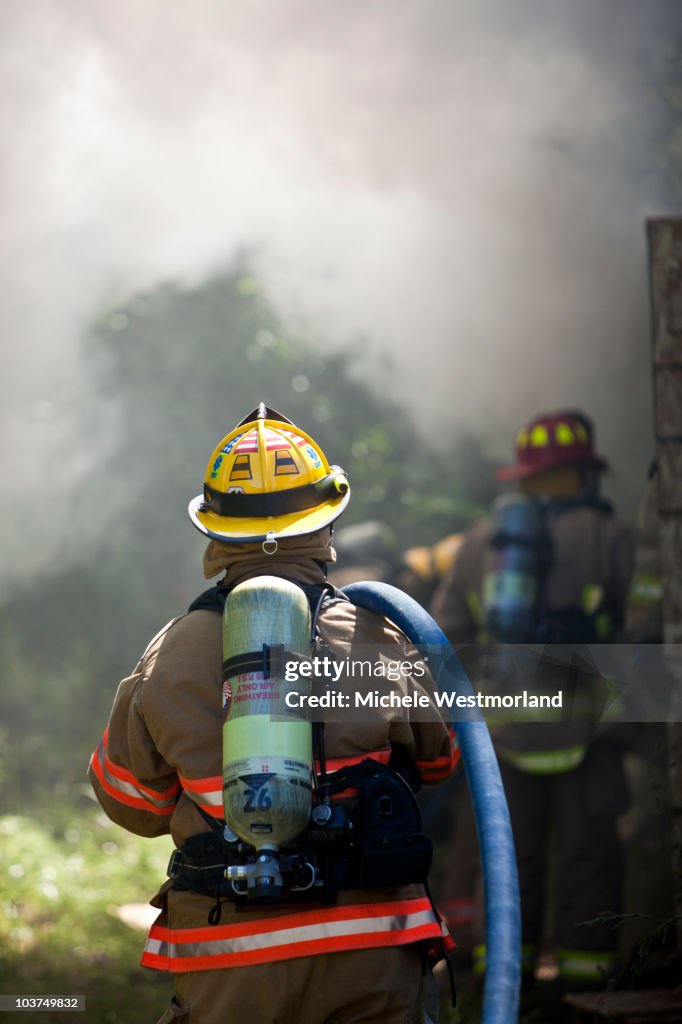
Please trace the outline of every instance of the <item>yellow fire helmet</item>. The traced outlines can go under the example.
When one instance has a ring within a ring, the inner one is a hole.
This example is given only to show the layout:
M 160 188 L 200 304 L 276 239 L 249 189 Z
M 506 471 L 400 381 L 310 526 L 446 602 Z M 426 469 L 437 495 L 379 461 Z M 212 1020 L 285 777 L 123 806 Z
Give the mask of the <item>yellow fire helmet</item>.
M 315 441 L 285 417 L 261 403 L 257 409 L 243 420 L 218 444 L 207 466 L 203 492 L 190 502 L 188 510 L 192 522 L 201 532 L 214 539 L 229 543 L 264 541 L 264 550 L 274 552 L 277 539 L 311 533 L 329 524 L 344 511 L 350 498 L 350 487 L 343 470 L 337 466 L 331 466 Z

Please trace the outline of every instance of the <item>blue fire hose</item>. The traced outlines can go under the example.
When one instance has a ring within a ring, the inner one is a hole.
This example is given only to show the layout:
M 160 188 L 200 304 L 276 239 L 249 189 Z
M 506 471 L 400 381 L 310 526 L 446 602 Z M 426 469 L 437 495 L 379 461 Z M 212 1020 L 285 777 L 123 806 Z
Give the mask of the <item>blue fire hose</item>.
M 520 984 L 520 906 L 514 845 L 509 815 L 496 757 L 488 729 L 479 713 L 465 713 L 454 724 L 470 791 L 477 827 L 483 869 L 486 925 L 486 972 L 484 989 L 482 1024 L 513 1024 L 517 1021 Z M 471 695 L 473 690 L 457 656 L 439 626 L 417 602 L 396 587 L 376 582 L 359 582 L 345 587 L 344 592 L 353 604 L 385 616 L 397 625 L 428 659 L 429 666 L 441 694 L 456 690 L 459 695 Z

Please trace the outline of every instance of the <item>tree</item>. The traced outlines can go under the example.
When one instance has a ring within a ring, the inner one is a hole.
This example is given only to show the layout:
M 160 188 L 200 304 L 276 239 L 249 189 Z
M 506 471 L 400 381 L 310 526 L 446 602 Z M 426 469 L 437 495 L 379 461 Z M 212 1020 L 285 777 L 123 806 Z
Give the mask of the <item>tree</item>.
M 68 567 L 25 584 L 3 609 L 4 644 L 0 662 L 7 685 L 2 705 L 2 720 L 9 728 L 6 759 L 9 800 L 15 806 L 41 792 L 82 779 L 87 757 L 110 709 L 115 681 L 127 673 L 148 640 L 166 620 L 183 611 L 204 585 L 200 575 L 201 536 L 190 528 L 186 513 L 187 501 L 201 490 L 205 465 L 221 430 L 226 433 L 261 400 L 281 411 L 314 436 L 330 459 L 343 463 L 355 492 L 343 524 L 367 518 L 383 518 L 395 529 L 402 544 L 429 542 L 465 524 L 477 510 L 456 483 L 458 465 L 466 470 L 462 456 L 438 457 L 420 437 L 406 412 L 360 374 L 361 348 L 333 351 L 301 330 L 288 330 L 247 265 L 240 259 L 231 270 L 191 289 L 167 283 L 100 316 L 85 340 L 94 405 L 82 404 L 90 426 L 104 404 L 113 415 L 113 435 L 84 486 L 74 497 L 74 522 L 98 522 L 99 539 Z

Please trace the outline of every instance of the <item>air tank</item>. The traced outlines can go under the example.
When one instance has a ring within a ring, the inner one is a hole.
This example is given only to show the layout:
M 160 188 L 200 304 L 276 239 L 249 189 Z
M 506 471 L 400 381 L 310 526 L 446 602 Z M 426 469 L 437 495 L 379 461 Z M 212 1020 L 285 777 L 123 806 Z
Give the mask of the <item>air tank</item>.
M 311 723 L 299 718 L 282 716 L 284 688 L 293 685 L 285 682 L 281 664 L 277 666 L 277 652 L 266 651 L 281 644 L 286 651 L 306 652 L 310 649 L 311 617 L 307 597 L 299 587 L 288 581 L 274 576 L 259 576 L 240 584 L 231 591 L 226 601 L 223 622 L 223 798 L 226 824 L 243 841 L 268 855 L 277 853 L 278 847 L 296 838 L 308 824 L 310 814 L 313 760 Z M 271 653 L 269 672 L 262 658 Z M 273 711 L 280 720 L 272 720 Z
M 483 583 L 483 600 L 486 631 L 493 640 L 503 643 L 527 643 L 533 641 L 537 625 L 540 584 L 544 567 L 545 552 L 542 507 L 536 499 L 515 494 L 499 497 L 494 506 L 491 542 Z

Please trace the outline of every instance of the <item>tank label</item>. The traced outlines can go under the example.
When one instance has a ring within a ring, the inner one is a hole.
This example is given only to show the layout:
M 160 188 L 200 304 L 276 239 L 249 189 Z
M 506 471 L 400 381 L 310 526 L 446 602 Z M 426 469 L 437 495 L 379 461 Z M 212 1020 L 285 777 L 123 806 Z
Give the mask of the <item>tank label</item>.
M 225 765 L 223 771 L 223 788 L 229 788 L 236 779 L 245 787 L 255 789 L 269 784 L 274 778 L 281 782 L 304 784 L 310 787 L 311 766 L 302 761 L 290 758 L 268 756 L 254 757 L 231 762 Z
M 231 719 L 254 714 L 269 714 L 274 709 L 272 705 L 277 705 L 278 713 L 281 702 L 281 680 L 274 678 L 265 678 L 264 673 L 254 672 L 236 675 L 230 679 L 231 694 L 228 708 L 225 712 L 225 700 L 223 700 L 224 719 L 229 711 Z

